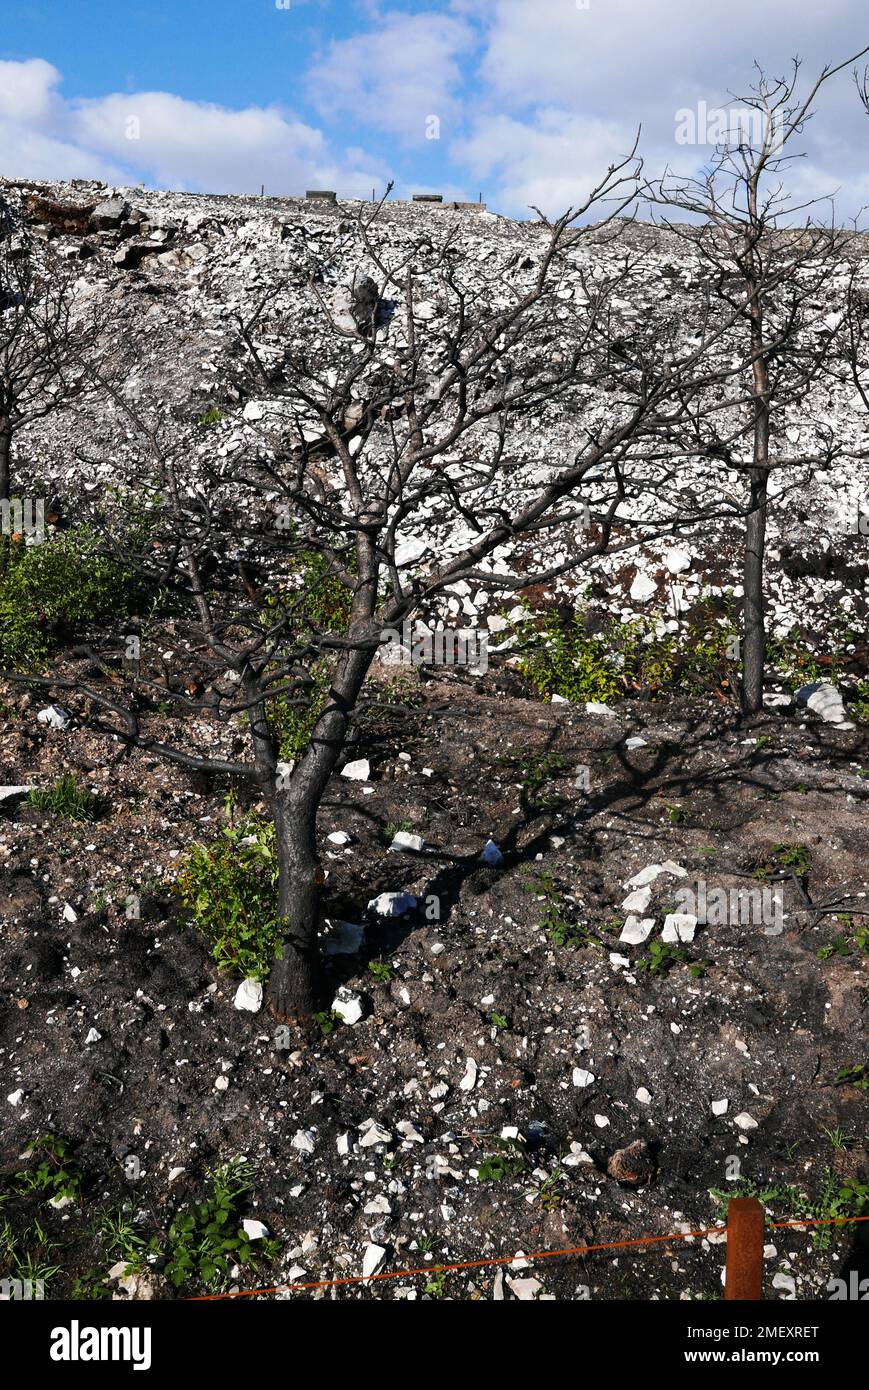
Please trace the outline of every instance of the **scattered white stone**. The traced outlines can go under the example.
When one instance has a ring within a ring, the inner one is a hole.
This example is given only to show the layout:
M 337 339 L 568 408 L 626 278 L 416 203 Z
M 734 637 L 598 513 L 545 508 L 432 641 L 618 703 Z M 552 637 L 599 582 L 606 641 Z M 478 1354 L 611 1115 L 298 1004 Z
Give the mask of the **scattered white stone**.
M 387 1252 L 384 1247 L 372 1243 L 366 1246 L 363 1256 L 363 1262 L 362 1271 L 364 1279 L 368 1279 L 381 1271 L 386 1260 Z
M 631 586 L 630 595 L 632 601 L 639 603 L 646 602 L 657 593 L 657 582 L 645 573 L 638 571 Z
M 64 906 L 62 914 L 63 920 L 70 923 L 74 923 L 78 920 L 78 916 L 70 904 L 66 903 Z
M 582 1068 L 574 1068 L 572 1075 L 573 1086 L 580 1088 L 586 1088 L 594 1083 L 595 1079 L 594 1074 L 587 1070 Z
M 28 785 L 7 785 L 5 786 L 0 786 L 0 803 L 28 793 L 33 789 Z
M 734 1122 L 742 1131 L 749 1131 L 758 1128 L 758 1123 L 751 1115 L 746 1112 L 742 1112 L 734 1117 Z
M 825 722 L 839 725 L 852 730 L 854 725 L 846 721 L 846 714 L 841 694 L 833 684 L 827 681 L 820 681 L 805 686 L 796 693 L 796 701 L 804 704 Z
M 352 842 L 352 837 L 348 832 L 342 831 L 335 831 L 328 834 L 327 839 L 330 843 L 340 846 L 344 846 Z
M 780 1272 L 775 1274 L 772 1281 L 772 1285 L 774 1289 L 784 1290 L 790 1298 L 796 1299 L 796 1285 L 794 1276 Z
M 242 1223 L 242 1227 L 249 1240 L 254 1241 L 263 1239 L 269 1235 L 268 1229 L 261 1221 L 254 1219 L 243 1219 Z
M 637 913 L 641 914 L 646 911 L 651 900 L 652 892 L 651 886 L 647 884 L 632 891 L 622 903 L 622 910 L 628 913 Z
M 24 1089 L 20 1089 L 8 1094 L 6 1098 L 8 1103 L 13 1106 L 18 1106 L 23 1098 L 24 1094 Z
M 214 1083 L 214 1089 L 220 1091 L 224 1091 L 228 1090 L 229 1084 L 229 1079 L 225 1076 L 222 1075 L 217 1077 Z
M 327 955 L 349 955 L 356 954 L 361 948 L 364 938 L 364 927 L 359 924 L 354 924 L 341 921 L 332 921 L 326 920 L 326 932 L 324 936 L 324 947 Z
M 370 762 L 366 759 L 362 759 L 348 762 L 342 770 L 341 776 L 348 779 L 366 782 L 370 780 Z
M 554 692 L 551 697 L 551 704 L 568 704 L 571 702 L 566 698 Z
M 586 713 L 592 715 L 598 715 L 615 717 L 616 711 L 606 704 L 601 702 L 593 701 L 588 701 L 586 704 Z
M 543 1287 L 542 1283 L 534 1277 L 519 1279 L 506 1275 L 505 1280 L 511 1292 L 516 1299 L 522 1301 L 534 1301 Z
M 664 563 L 670 574 L 675 575 L 686 572 L 691 566 L 691 558 L 688 552 L 679 548 L 675 548 L 668 551 L 664 557 Z
M 641 888 L 655 881 L 663 870 L 661 865 L 656 864 L 652 864 L 647 866 L 626 882 L 625 886 L 632 889 Z
M 417 901 L 415 896 L 402 892 L 384 892 L 368 902 L 368 908 L 383 917 L 398 917 L 416 907 Z
M 88 1032 L 85 1038 L 85 1045 L 91 1045 L 99 1042 L 102 1038 L 102 1036 L 97 1029 L 92 1027 Z
M 629 751 L 648 746 L 647 741 L 640 736 L 632 736 L 626 740 L 625 746 Z
M 259 980 L 250 977 L 242 981 L 237 990 L 234 999 L 234 1006 L 236 1010 L 256 1013 L 261 1009 L 263 1000 L 263 986 Z
M 360 1147 L 366 1148 L 391 1143 L 392 1133 L 372 1118 L 368 1118 L 359 1126 L 360 1136 Z
M 300 1130 L 296 1132 L 291 1141 L 291 1146 L 299 1152 L 304 1153 L 314 1153 L 316 1145 L 316 1137 L 313 1131 L 309 1130 Z
M 49 705 L 38 712 L 37 717 L 38 722 L 45 724 L 54 729 L 63 730 L 67 728 L 71 722 L 71 715 L 59 705 Z
M 644 943 L 648 938 L 654 926 L 654 918 L 640 919 L 632 915 L 627 918 L 619 938 L 620 942 L 631 945 L 639 945 Z
M 609 1118 L 600 1114 L 596 1114 L 594 1117 L 594 1123 L 599 1128 L 605 1128 L 609 1126 L 610 1122 Z
M 476 1084 L 478 1070 L 476 1061 L 470 1057 L 466 1061 L 466 1065 L 464 1074 L 459 1084 L 459 1088 L 463 1091 L 467 1092 L 472 1090 Z
M 665 918 L 662 936 L 664 942 L 680 942 L 689 943 L 693 941 L 697 925 L 697 917 L 690 914 L 676 913 L 668 914 Z
M 425 843 L 423 837 L 409 832 L 399 831 L 395 835 L 389 847 L 390 851 L 408 850 L 419 852 L 424 849 Z
M 724 1115 L 727 1113 L 729 1106 L 729 1100 L 725 1098 L 711 1102 L 711 1110 L 713 1115 L 720 1116 Z
M 636 1093 L 636 1098 L 638 1102 L 644 1105 L 650 1105 L 652 1098 L 650 1092 L 644 1087 L 640 1087 Z
M 359 993 L 342 986 L 338 991 L 332 1003 L 332 1009 L 348 1027 L 354 1025 L 362 1019 L 364 1011 L 363 999 Z
M 385 1195 L 381 1194 L 376 1196 L 367 1203 L 363 1209 L 364 1214 L 369 1215 L 391 1215 L 391 1207 L 389 1202 Z
M 351 1152 L 352 1142 L 349 1132 L 345 1132 L 338 1136 L 337 1143 L 337 1151 L 340 1156 L 347 1156 Z
M 72 1204 L 75 1200 L 72 1196 L 66 1195 L 59 1195 L 50 1199 L 48 1204 L 53 1208 L 57 1210 L 61 1210 Z

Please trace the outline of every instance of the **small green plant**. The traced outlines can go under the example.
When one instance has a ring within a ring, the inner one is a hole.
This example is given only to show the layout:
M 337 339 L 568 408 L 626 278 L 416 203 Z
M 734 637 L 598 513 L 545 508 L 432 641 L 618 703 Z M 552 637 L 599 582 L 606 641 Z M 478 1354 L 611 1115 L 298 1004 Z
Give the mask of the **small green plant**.
M 212 407 L 201 416 L 197 422 L 200 426 L 207 427 L 220 422 L 225 418 L 223 413 L 218 407 Z
M 81 1191 L 81 1176 L 72 1161 L 72 1147 L 67 1140 L 52 1134 L 47 1134 L 36 1139 L 27 1152 L 27 1157 L 34 1157 L 38 1160 L 35 1168 L 20 1171 L 14 1175 L 13 1185 L 20 1193 L 35 1193 L 47 1200 L 78 1199 Z
M 555 946 L 565 949 L 575 949 L 592 944 L 597 944 L 588 926 L 574 922 L 567 915 L 564 898 L 551 875 L 544 872 L 529 878 L 524 885 L 525 889 L 544 901 L 538 926 L 549 938 Z
M 278 868 L 274 824 L 251 817 L 236 825 L 228 825 L 217 840 L 207 845 L 195 844 L 184 857 L 173 889 L 190 914 L 192 924 L 210 943 L 212 957 L 220 968 L 244 977 L 266 978 L 281 947 L 282 925 L 278 910 Z
M 334 1010 L 322 1011 L 312 1014 L 312 1021 L 319 1027 L 323 1036 L 330 1035 L 343 1020 L 340 1014 Z
M 498 1137 L 494 1143 L 494 1152 L 487 1154 L 478 1167 L 478 1181 L 482 1183 L 497 1182 L 521 1176 L 527 1172 L 529 1164 L 527 1154 L 522 1143 L 516 1139 Z
M 49 812 L 68 820 L 86 822 L 96 820 L 101 810 L 100 800 L 87 789 L 79 784 L 73 773 L 64 773 L 52 787 L 34 789 L 29 794 L 27 800 L 29 805 L 38 810 Z
M 855 1136 L 849 1135 L 840 1127 L 833 1129 L 825 1127 L 821 1131 L 835 1150 L 846 1150 L 852 1147 L 856 1141 Z
M 395 971 L 393 966 L 389 962 L 375 961 L 373 960 L 368 962 L 368 970 L 376 980 L 382 983 L 387 983 L 394 977 Z
M 839 1070 L 835 1078 L 834 1085 L 848 1084 L 863 1092 L 869 1091 L 869 1063 L 853 1064 Z
M 447 1277 L 446 1272 L 439 1272 L 431 1275 L 424 1287 L 424 1291 L 431 1297 L 437 1299 L 444 1297 L 446 1291 Z
M 269 1238 L 252 1245 L 241 1224 L 240 1203 L 252 1188 L 253 1173 L 249 1164 L 242 1160 L 234 1160 L 217 1168 L 211 1179 L 211 1191 L 205 1199 L 184 1209 L 174 1217 L 168 1233 L 168 1259 L 163 1273 L 175 1288 L 197 1281 L 210 1291 L 220 1291 L 228 1285 L 232 1265 L 255 1266 L 262 1260 L 274 1260 L 279 1250 L 279 1244 Z
M 503 1014 L 493 1011 L 490 1015 L 490 1021 L 493 1027 L 500 1031 L 508 1029 L 508 1020 Z
M 682 806 L 668 804 L 665 808 L 668 819 L 672 825 L 682 824 L 687 818 L 687 814 Z

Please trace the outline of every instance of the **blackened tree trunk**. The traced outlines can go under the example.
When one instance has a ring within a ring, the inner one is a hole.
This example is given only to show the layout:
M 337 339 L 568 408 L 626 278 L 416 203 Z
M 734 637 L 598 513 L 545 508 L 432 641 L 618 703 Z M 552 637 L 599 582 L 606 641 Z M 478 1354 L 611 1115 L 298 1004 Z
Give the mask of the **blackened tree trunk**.
M 7 421 L 0 416 L 0 501 L 9 500 L 11 484 L 11 453 L 12 433 Z
M 763 706 L 763 683 L 766 643 L 763 592 L 763 582 L 767 501 L 768 474 L 766 469 L 753 469 L 750 487 L 750 508 L 746 521 L 743 572 L 744 602 L 744 639 L 742 697 L 742 708 L 745 713 L 752 714 L 760 712 Z
M 317 1005 L 321 984 L 321 960 L 318 936 L 321 920 L 321 888 L 324 877 L 316 852 L 316 823 L 319 806 L 342 750 L 353 711 L 377 645 L 350 651 L 339 663 L 324 710 L 314 728 L 308 749 L 283 790 L 279 785 L 273 798 L 279 868 L 279 907 L 285 923 L 280 956 L 276 957 L 269 981 L 269 1008 L 282 1023 L 309 1018 Z

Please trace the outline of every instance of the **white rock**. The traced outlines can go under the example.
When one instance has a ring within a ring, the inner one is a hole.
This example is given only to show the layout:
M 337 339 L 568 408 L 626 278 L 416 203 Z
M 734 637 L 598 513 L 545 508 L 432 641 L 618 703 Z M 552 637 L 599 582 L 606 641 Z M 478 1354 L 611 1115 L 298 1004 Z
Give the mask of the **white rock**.
M 616 713 L 611 707 L 604 703 L 596 701 L 586 701 L 586 712 L 591 715 L 598 715 L 615 717 Z
M 63 920 L 70 923 L 74 923 L 78 920 L 78 916 L 70 904 L 66 903 L 64 906 L 62 914 Z
M 481 861 L 491 867 L 495 867 L 503 862 L 503 855 L 496 843 L 490 839 L 486 843 L 479 857 Z
M 586 1069 L 578 1068 L 574 1068 L 572 1075 L 573 1086 L 580 1088 L 586 1088 L 594 1083 L 595 1079 L 595 1075 Z
M 506 1275 L 505 1280 L 511 1292 L 516 1299 L 522 1301 L 535 1301 L 543 1286 L 540 1281 L 532 1277 L 517 1279 Z
M 363 1018 L 364 1008 L 362 996 L 358 993 L 342 986 L 338 991 L 332 1003 L 332 1010 L 339 1015 L 345 1024 L 351 1026 L 359 1022 Z
M 298 1151 L 302 1153 L 314 1153 L 316 1145 L 316 1137 L 313 1131 L 309 1130 L 306 1131 L 300 1130 L 296 1132 L 291 1141 L 291 1146 Z
M 242 1223 L 242 1227 L 249 1240 L 253 1241 L 263 1239 L 269 1234 L 268 1229 L 261 1221 L 254 1219 L 243 1219 Z
M 664 563 L 670 574 L 675 575 L 686 572 L 691 566 L 691 558 L 689 553 L 683 549 L 675 548 L 668 551 L 664 557 Z
M 330 843 L 341 846 L 351 843 L 352 837 L 350 834 L 344 831 L 336 831 L 328 834 L 327 839 Z
M 366 759 L 360 759 L 347 763 L 341 771 L 341 776 L 350 780 L 365 781 L 370 780 L 370 762 Z
M 746 1112 L 742 1112 L 738 1115 L 734 1117 L 734 1122 L 742 1131 L 749 1131 L 758 1128 L 758 1123 L 751 1115 Z
M 368 902 L 368 909 L 376 912 L 378 916 L 391 917 L 399 917 L 417 906 L 417 900 L 415 896 L 401 892 L 384 892 Z
M 571 702 L 566 698 L 554 692 L 551 697 L 551 704 L 568 704 Z
M 643 944 L 648 938 L 654 926 L 654 918 L 641 919 L 632 915 L 627 917 L 620 935 L 619 939 L 623 944 L 638 945 Z
M 643 572 L 638 572 L 631 586 L 630 595 L 632 601 L 639 603 L 646 602 L 657 593 L 657 582 Z
M 18 1106 L 23 1098 L 24 1094 L 24 1089 L 19 1089 L 8 1094 L 6 1098 L 8 1103 L 13 1106 Z
M 372 1118 L 368 1118 L 360 1126 L 360 1147 L 366 1148 L 391 1143 L 392 1133 Z
M 381 1271 L 386 1260 L 387 1252 L 385 1248 L 376 1244 L 371 1243 L 366 1246 L 363 1256 L 363 1264 L 362 1269 L 363 1277 L 367 1280 Z
M 33 789 L 30 785 L 9 785 L 5 786 L 0 786 L 0 803 L 28 793 Z
M 622 909 L 628 913 L 643 913 L 648 908 L 652 894 L 651 886 L 647 884 L 631 892 L 622 904 Z
M 102 1036 L 97 1029 L 92 1027 L 88 1032 L 85 1038 L 85 1045 L 90 1045 L 96 1043 L 101 1040 Z
M 67 728 L 71 722 L 71 715 L 59 705 L 50 705 L 39 711 L 37 715 L 38 722 L 45 724 L 54 729 L 63 730 Z
M 263 998 L 263 988 L 261 982 L 253 978 L 246 978 L 238 987 L 234 999 L 234 1006 L 236 1010 L 257 1013 L 262 1006 Z
M 604 1128 L 609 1126 L 610 1122 L 609 1118 L 600 1114 L 595 1114 L 594 1119 L 595 1125 L 600 1128 Z
M 689 943 L 693 941 L 697 925 L 697 917 L 690 914 L 674 913 L 665 917 L 662 939 L 666 942 L 682 942 Z
M 634 750 L 639 748 L 648 746 L 647 741 L 640 736 L 632 736 L 626 740 L 625 746 L 629 750 Z
M 425 842 L 422 836 L 408 832 L 398 831 L 395 835 L 389 847 L 393 851 L 408 850 L 418 852 L 424 850 Z
M 726 1114 L 729 1107 L 729 1100 L 725 1098 L 711 1102 L 711 1110 L 714 1115 L 719 1116 Z
M 841 694 L 834 685 L 826 681 L 819 681 L 804 687 L 796 692 L 796 701 L 804 704 L 825 722 L 842 725 L 847 728 L 855 727 L 846 721 L 846 714 Z
M 648 865 L 627 881 L 625 886 L 634 889 L 643 887 L 652 882 L 662 873 L 662 866 L 657 864 Z
M 381 1194 L 367 1202 L 363 1209 L 364 1214 L 369 1215 L 391 1215 L 391 1207 L 389 1202 L 385 1195 Z
M 636 1093 L 636 1098 L 638 1102 L 644 1105 L 649 1105 L 652 1098 L 650 1092 L 644 1087 L 640 1087 Z
M 796 1285 L 794 1276 L 780 1272 L 774 1275 L 772 1282 L 773 1288 L 786 1291 L 790 1298 L 796 1299 Z
M 477 1063 L 473 1058 L 469 1057 L 466 1061 L 466 1065 L 464 1074 L 459 1084 L 459 1088 L 463 1091 L 467 1092 L 473 1090 L 477 1080 Z
M 363 925 L 337 921 L 327 920 L 325 924 L 327 929 L 323 939 L 326 955 L 347 955 L 356 954 L 361 948 L 364 938 L 364 929 Z
M 352 1142 L 349 1132 L 345 1132 L 338 1136 L 337 1143 L 337 1151 L 340 1156 L 346 1156 L 351 1152 Z

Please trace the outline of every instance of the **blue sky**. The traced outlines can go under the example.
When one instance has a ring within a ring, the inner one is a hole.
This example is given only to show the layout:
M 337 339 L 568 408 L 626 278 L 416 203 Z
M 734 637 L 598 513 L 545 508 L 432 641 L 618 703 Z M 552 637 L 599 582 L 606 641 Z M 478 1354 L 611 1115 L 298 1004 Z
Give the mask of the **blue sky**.
M 0 0 L 0 172 L 17 177 L 91 177 L 205 191 L 298 193 L 311 186 L 335 187 L 346 196 L 366 195 L 392 177 L 398 194 L 439 189 L 449 197 L 484 198 L 497 210 L 522 216 L 533 203 L 553 212 L 578 201 L 609 163 L 628 149 L 640 122 L 649 173 L 667 164 L 693 173 L 709 151 L 676 141 L 679 111 L 731 107 L 750 78 L 754 57 L 777 74 L 799 53 L 806 77 L 869 44 L 867 0 L 728 0 L 526 0 L 290 0 L 195 0 L 121 4 L 108 0 Z M 798 192 L 841 189 L 840 208 L 852 214 L 869 201 L 868 125 L 846 72 L 829 85 L 806 139 L 807 158 L 793 171 Z

